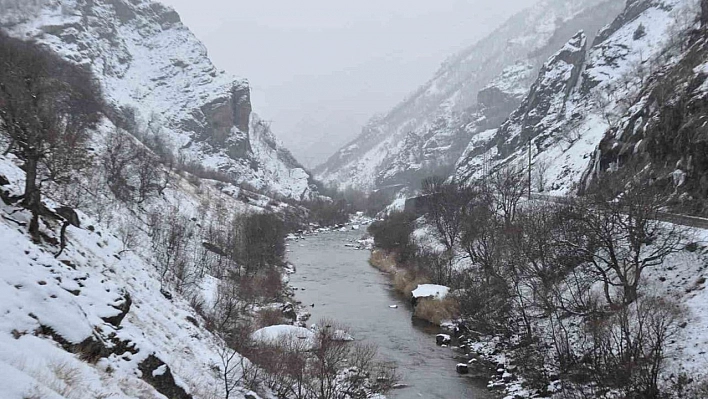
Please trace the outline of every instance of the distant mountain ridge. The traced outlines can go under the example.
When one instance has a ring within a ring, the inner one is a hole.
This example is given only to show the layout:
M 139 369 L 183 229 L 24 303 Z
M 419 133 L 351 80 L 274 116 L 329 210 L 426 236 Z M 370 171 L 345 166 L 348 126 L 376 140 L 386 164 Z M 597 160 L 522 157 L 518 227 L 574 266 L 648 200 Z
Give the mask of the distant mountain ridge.
M 622 2 L 618 0 L 603 1 L 546 0 L 514 16 L 483 40 L 447 60 L 435 76 L 387 114 L 374 119 L 364 128 L 360 136 L 335 154 L 325 163 L 315 169 L 316 176 L 326 182 L 334 182 L 341 187 L 352 186 L 369 190 L 394 184 L 414 187 L 421 176 L 432 173 L 451 174 L 455 163 L 473 135 L 497 127 L 522 100 L 544 61 L 580 29 L 584 29 L 592 39 L 594 33 L 611 21 L 621 10 Z
M 595 171 L 617 167 L 606 159 L 598 163 L 598 158 L 604 158 L 614 151 L 606 146 L 610 143 L 619 144 L 608 138 L 615 136 L 624 123 L 625 113 L 634 106 L 632 101 L 647 83 L 648 76 L 654 71 L 673 63 L 670 54 L 670 40 L 680 41 L 687 33 L 676 30 L 677 18 L 693 2 L 681 0 L 630 0 L 623 11 L 592 42 L 579 33 L 546 62 L 530 91 L 521 104 L 498 129 L 484 137 L 474 138 L 458 161 L 454 176 L 459 181 L 468 181 L 482 176 L 490 170 L 509 165 L 526 166 L 530 150 L 533 173 L 537 181 L 535 190 L 557 195 L 577 193 L 587 184 L 589 167 Z M 691 25 L 695 13 L 685 21 Z M 632 134 L 627 131 L 624 137 L 620 141 Z

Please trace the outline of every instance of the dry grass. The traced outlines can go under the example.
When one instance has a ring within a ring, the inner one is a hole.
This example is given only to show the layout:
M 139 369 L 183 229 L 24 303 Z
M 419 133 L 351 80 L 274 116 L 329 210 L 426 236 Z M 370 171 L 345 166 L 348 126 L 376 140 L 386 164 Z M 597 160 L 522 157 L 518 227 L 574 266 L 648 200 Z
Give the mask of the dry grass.
M 393 286 L 396 291 L 408 297 L 412 296 L 412 291 L 416 289 L 418 285 L 423 284 L 427 284 L 431 281 L 425 277 L 419 276 L 413 271 L 402 270 L 395 274 L 393 281 Z
M 397 269 L 396 264 L 395 255 L 379 249 L 375 249 L 377 250 L 372 251 L 369 261 L 371 265 L 381 271 L 388 273 L 395 273 Z
M 403 267 L 397 264 L 395 253 L 385 251 L 378 249 L 372 251 L 369 261 L 370 264 L 377 269 L 386 273 L 390 274 L 393 280 L 393 288 L 398 292 L 408 297 L 410 297 L 413 290 L 420 284 L 426 284 L 430 282 L 428 278 L 417 273 L 415 269 Z
M 436 325 L 440 325 L 444 321 L 459 317 L 459 305 L 458 301 L 452 298 L 446 298 L 442 300 L 427 298 L 420 298 L 415 308 L 414 317 L 428 321 Z

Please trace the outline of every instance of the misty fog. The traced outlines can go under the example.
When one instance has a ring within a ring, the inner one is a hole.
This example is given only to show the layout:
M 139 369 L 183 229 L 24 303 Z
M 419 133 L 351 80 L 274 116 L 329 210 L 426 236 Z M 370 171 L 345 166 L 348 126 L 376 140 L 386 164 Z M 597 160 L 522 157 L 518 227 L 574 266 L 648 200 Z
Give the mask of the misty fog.
M 322 162 L 344 144 L 355 137 L 370 118 L 376 114 L 386 112 L 432 76 L 446 58 L 478 41 L 514 13 L 532 4 L 534 0 L 465 1 L 457 0 L 428 1 L 424 0 L 363 1 L 347 3 L 316 0 L 295 2 L 283 0 L 259 2 L 237 2 L 226 0 L 163 0 L 178 11 L 184 22 L 205 44 L 217 67 L 250 80 L 254 107 L 261 117 L 272 122 L 274 132 L 304 165 L 312 167 Z

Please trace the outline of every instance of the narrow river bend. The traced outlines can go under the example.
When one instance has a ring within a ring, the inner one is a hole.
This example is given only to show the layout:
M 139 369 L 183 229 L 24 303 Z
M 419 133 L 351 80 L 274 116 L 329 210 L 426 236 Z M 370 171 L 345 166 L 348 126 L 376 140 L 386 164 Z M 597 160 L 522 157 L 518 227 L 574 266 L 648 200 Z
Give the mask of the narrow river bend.
M 362 231 L 332 232 L 308 237 L 304 240 L 290 241 L 288 258 L 298 271 L 291 276 L 291 285 L 297 288 L 296 299 L 302 302 L 312 314 L 310 324 L 323 317 L 330 318 L 347 325 L 355 339 L 376 344 L 383 359 L 396 362 L 404 384 L 410 387 L 392 391 L 388 397 L 401 399 L 414 398 L 475 398 L 482 399 L 491 397 L 484 384 L 456 374 L 454 368 L 453 351 L 435 345 L 436 328 L 412 321 L 410 307 L 406 300 L 393 292 L 388 277 L 368 264 L 369 251 L 355 250 L 344 245 L 360 238 Z M 398 309 L 389 307 L 398 304 Z

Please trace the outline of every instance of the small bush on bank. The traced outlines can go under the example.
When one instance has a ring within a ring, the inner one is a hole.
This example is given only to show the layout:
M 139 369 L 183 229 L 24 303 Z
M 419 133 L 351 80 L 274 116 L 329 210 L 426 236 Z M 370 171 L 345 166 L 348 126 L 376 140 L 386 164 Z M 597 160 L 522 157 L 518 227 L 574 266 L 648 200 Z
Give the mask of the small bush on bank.
M 415 245 L 410 238 L 415 228 L 415 215 L 411 213 L 401 212 L 393 212 L 384 220 L 378 221 L 370 225 L 368 231 L 373 236 L 375 245 L 378 248 L 389 251 L 396 251 L 398 255 L 397 258 L 398 263 L 403 263 L 409 261 L 415 254 Z
M 283 324 L 287 324 L 282 311 L 279 309 L 269 308 L 265 308 L 258 311 L 257 316 L 257 322 L 258 328 L 262 328 L 270 326 Z

